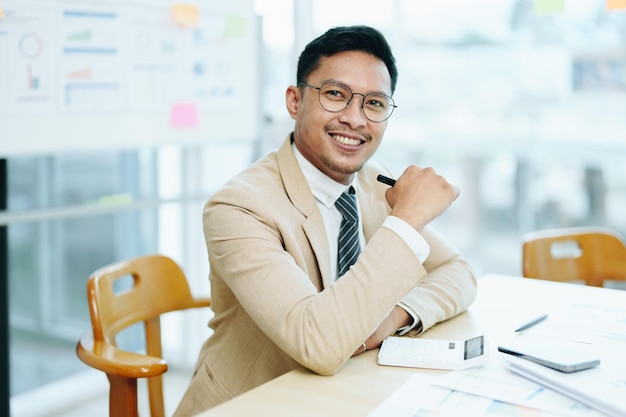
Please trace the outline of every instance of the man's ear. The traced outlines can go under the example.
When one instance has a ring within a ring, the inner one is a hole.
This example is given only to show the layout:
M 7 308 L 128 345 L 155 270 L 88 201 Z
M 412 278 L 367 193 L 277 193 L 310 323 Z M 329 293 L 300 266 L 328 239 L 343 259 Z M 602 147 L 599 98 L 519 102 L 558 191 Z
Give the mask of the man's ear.
M 295 120 L 298 112 L 299 104 L 301 98 L 300 93 L 300 89 L 293 85 L 292 85 L 287 88 L 286 93 L 286 106 L 291 118 Z

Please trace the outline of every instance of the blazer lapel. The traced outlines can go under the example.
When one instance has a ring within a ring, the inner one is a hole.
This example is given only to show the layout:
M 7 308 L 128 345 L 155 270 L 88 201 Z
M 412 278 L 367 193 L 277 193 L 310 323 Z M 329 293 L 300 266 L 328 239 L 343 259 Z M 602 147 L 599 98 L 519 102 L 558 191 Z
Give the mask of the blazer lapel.
M 291 134 L 279 149 L 277 159 L 279 172 L 287 194 L 292 202 L 295 208 L 299 210 L 306 218 L 302 224 L 302 227 L 308 239 L 312 249 L 315 255 L 322 279 L 322 284 L 323 288 L 329 287 L 333 281 L 331 274 L 328 240 L 324 223 L 318 208 L 317 203 L 304 177 L 291 148 Z

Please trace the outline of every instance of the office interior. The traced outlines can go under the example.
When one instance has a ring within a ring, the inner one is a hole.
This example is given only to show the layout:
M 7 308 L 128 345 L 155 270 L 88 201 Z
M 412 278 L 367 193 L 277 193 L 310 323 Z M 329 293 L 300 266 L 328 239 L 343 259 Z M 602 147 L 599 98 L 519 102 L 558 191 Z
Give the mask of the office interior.
M 479 276 L 489 273 L 521 276 L 521 239 L 525 232 L 557 227 L 607 226 L 626 236 L 626 21 L 626 10 L 608 10 L 606 0 L 565 1 L 563 10 L 547 12 L 537 9 L 537 0 L 442 0 L 429 2 L 408 0 L 240 0 L 232 3 L 251 16 L 250 25 L 236 35 L 249 38 L 254 65 L 237 69 L 254 83 L 233 84 L 242 102 L 219 101 L 230 117 L 203 127 L 202 138 L 179 142 L 170 140 L 147 142 L 141 131 L 129 131 L 125 137 L 77 148 L 48 146 L 19 149 L 20 138 L 0 129 L 1 162 L 0 228 L 6 233 L 4 248 L 8 325 L 9 393 L 12 417 L 68 416 L 87 399 L 106 398 L 106 378 L 89 370 L 75 355 L 75 345 L 81 334 L 91 329 L 84 285 L 91 272 L 111 262 L 156 252 L 170 256 L 183 266 L 195 295 L 210 295 L 207 260 L 200 216 L 204 202 L 222 183 L 283 141 L 293 125 L 284 107 L 284 89 L 295 82 L 296 57 L 305 44 L 331 26 L 363 23 L 380 29 L 390 42 L 398 63 L 399 77 L 394 99 L 398 107 L 389 121 L 386 135 L 377 157 L 398 176 L 408 164 L 431 166 L 461 188 L 461 197 L 434 225 L 464 251 Z M 203 339 L 210 336 L 207 312 L 193 312 L 168 316 L 164 342 L 171 369 L 183 376 L 172 390 L 181 393 Z M 0 122 L 25 116 L 14 112 L 8 95 L 11 78 L 2 70 L 11 40 L 6 34 L 7 13 L 14 4 L 41 5 L 40 1 L 4 2 L 5 17 L 0 19 Z M 57 0 L 58 7 L 109 9 L 126 8 L 126 2 Z M 74 111 L 95 118 L 111 109 L 83 108 L 51 112 L 61 119 Z M 139 333 L 131 329 L 120 343 L 132 350 L 138 343 Z M 167 14 L 175 2 L 162 0 L 149 7 Z M 221 8 L 218 1 L 185 2 L 209 10 Z M 172 90 L 153 92 L 154 100 L 168 103 Z M 160 39 L 165 56 L 169 39 Z M 136 1 L 134 8 L 148 7 L 145 2 Z M 240 112 L 253 115 L 239 119 Z

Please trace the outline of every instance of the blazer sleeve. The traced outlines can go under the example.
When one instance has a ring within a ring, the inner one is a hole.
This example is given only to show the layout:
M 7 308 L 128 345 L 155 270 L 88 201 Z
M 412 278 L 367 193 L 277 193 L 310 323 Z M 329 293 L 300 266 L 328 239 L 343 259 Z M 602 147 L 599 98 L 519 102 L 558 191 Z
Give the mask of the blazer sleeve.
M 411 309 L 421 320 L 421 325 L 409 332 L 410 336 L 420 334 L 437 323 L 451 318 L 465 311 L 475 299 L 477 288 L 476 277 L 470 265 L 457 248 L 433 227 L 429 225 L 420 232 L 430 247 L 430 253 L 423 265 L 427 272 L 418 283 L 401 301 L 402 305 Z M 378 207 L 368 212 L 370 224 L 365 224 L 366 234 L 377 229 L 391 210 L 384 200 L 384 193 L 387 186 L 377 183 L 376 178 L 378 173 L 390 175 L 387 169 L 378 163 L 371 163 L 362 169 L 360 177 L 360 183 L 367 191 L 364 196 L 371 196 L 376 202 L 371 203 L 370 208 Z M 384 204 L 384 210 L 379 204 Z
M 424 263 L 427 273 L 414 288 L 402 299 L 402 303 L 412 309 L 421 320 L 421 326 L 411 330 L 408 334 L 415 335 L 422 333 L 437 323 L 447 320 L 465 311 L 475 299 L 477 291 L 477 283 L 474 271 L 459 251 L 442 235 L 430 226 L 428 226 L 422 230 L 422 235 L 430 246 L 430 254 Z

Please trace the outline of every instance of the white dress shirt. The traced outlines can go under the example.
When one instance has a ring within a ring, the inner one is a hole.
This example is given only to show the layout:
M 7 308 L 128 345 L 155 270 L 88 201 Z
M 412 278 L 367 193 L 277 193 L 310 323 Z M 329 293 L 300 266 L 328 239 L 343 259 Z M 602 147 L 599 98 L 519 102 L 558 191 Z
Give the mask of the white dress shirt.
M 335 206 L 335 200 L 352 185 L 358 192 L 358 184 L 355 177 L 355 181 L 349 185 L 337 183 L 304 158 L 295 145 L 292 145 L 295 157 L 316 200 L 325 225 L 330 251 L 331 273 L 335 280 L 337 279 L 337 262 L 338 238 L 342 215 Z M 388 216 L 384 221 L 383 226 L 395 232 L 413 251 L 422 264 L 429 255 L 430 247 L 420 234 L 411 226 L 403 220 L 394 216 Z M 413 323 L 398 330 L 401 335 L 421 324 L 420 319 L 412 309 L 402 303 L 397 304 L 406 311 L 413 319 Z M 359 209 L 359 241 L 362 249 L 366 244 L 362 224 L 362 217 Z

